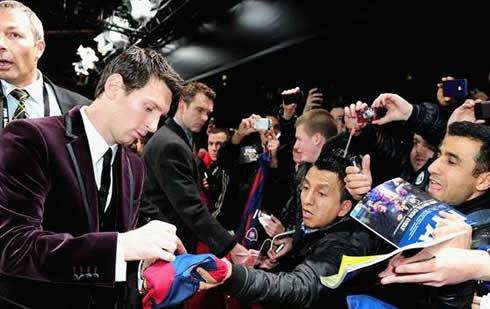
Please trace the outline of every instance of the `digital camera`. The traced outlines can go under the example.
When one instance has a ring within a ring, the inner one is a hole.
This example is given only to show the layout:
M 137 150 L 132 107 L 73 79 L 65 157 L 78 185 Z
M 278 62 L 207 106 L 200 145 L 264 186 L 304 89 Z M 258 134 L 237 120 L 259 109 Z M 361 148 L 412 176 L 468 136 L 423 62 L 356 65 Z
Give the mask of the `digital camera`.
M 285 105 L 295 104 L 300 105 L 303 101 L 303 92 L 301 91 L 298 92 L 290 94 L 282 95 L 281 96 Z
M 361 110 L 357 111 L 357 122 L 360 124 L 371 122 L 377 119 L 377 110 L 378 109 L 369 107 L 363 111 Z

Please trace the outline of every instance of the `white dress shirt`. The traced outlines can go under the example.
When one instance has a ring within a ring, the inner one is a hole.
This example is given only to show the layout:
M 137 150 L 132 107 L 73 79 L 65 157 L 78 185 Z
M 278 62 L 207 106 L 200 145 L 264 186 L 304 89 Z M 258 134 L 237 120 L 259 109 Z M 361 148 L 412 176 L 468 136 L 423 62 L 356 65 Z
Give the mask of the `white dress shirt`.
M 37 118 L 44 117 L 44 100 L 43 91 L 44 81 L 42 73 L 38 70 L 38 78 L 33 83 L 22 88 L 28 92 L 29 96 L 25 101 L 28 118 Z M 11 120 L 18 105 L 18 100 L 11 95 L 10 96 L 11 91 L 19 87 L 17 87 L 9 83 L 4 80 L 0 80 L 3 92 L 7 99 L 8 113 L 8 119 Z M 52 87 L 46 83 L 46 87 L 49 101 L 49 106 L 50 116 L 56 116 L 61 115 L 61 111 Z
M 100 189 L 103 164 L 103 156 L 110 146 L 112 150 L 111 168 L 110 179 L 110 185 L 107 200 L 103 211 L 106 211 L 110 203 L 113 190 L 113 186 L 112 167 L 118 147 L 117 143 L 109 146 L 102 136 L 96 129 L 86 114 L 86 106 L 83 106 L 80 110 L 90 150 L 91 158 L 97 189 Z M 116 257 L 116 266 L 115 281 L 126 281 L 126 262 L 124 259 L 124 253 L 118 238 L 117 242 Z

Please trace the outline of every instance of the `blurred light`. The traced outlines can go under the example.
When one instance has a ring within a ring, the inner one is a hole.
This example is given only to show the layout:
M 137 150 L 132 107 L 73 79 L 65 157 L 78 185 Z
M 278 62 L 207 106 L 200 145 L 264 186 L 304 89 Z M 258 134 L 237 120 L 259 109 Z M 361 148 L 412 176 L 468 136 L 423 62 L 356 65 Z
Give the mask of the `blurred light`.
M 89 74 L 88 70 L 94 69 L 95 67 L 95 62 L 99 61 L 99 59 L 96 55 L 94 50 L 92 48 L 88 47 L 83 47 L 83 45 L 80 45 L 77 50 L 77 54 L 81 57 L 81 61 L 73 63 L 74 68 L 77 75 L 81 75 L 80 74 L 88 76 Z
M 113 50 L 114 50 L 114 45 L 109 41 L 105 39 L 108 36 L 103 34 L 105 33 L 101 33 L 95 37 L 94 40 L 95 41 L 97 42 L 97 48 L 98 52 L 104 56 L 109 52 Z
M 143 26 L 156 15 L 160 6 L 162 0 L 130 0 L 131 6 L 131 14 L 132 18 L 138 22 Z

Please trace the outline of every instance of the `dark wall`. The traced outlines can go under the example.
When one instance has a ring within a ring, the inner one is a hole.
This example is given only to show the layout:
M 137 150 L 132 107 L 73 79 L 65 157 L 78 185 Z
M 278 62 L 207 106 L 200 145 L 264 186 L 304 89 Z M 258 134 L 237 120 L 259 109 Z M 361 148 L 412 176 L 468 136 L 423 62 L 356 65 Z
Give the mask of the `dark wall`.
M 216 89 L 217 97 L 215 106 L 216 118 L 239 119 L 253 112 L 261 112 L 278 102 L 277 93 L 279 89 L 297 86 L 307 89 L 315 85 L 321 85 L 329 95 L 340 95 L 348 102 L 359 100 L 370 102 L 383 92 L 391 92 L 398 93 L 412 101 L 435 101 L 436 85 L 442 76 L 451 75 L 456 77 L 469 79 L 469 86 L 489 90 L 488 77 L 490 66 L 487 48 L 488 34 L 487 15 L 480 4 L 476 5 L 470 2 L 463 4 L 445 4 L 441 7 L 389 6 L 359 16 L 329 29 L 322 29 L 322 34 L 301 44 L 284 49 L 202 80 Z M 227 76 L 226 80 L 221 79 L 223 74 Z

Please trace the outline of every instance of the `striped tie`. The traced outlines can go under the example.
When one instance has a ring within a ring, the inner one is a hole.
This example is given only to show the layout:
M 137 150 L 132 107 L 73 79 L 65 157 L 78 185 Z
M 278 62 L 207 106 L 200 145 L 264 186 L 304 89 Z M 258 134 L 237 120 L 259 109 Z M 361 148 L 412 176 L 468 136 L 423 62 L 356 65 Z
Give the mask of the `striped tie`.
M 14 89 L 10 94 L 16 99 L 18 100 L 18 106 L 13 115 L 12 120 L 28 118 L 27 117 L 25 101 L 29 96 L 28 92 L 22 89 Z

